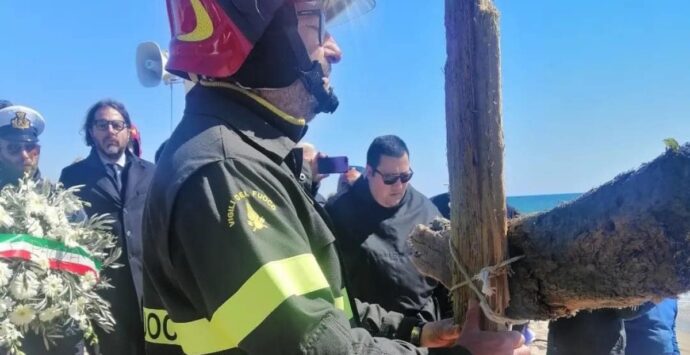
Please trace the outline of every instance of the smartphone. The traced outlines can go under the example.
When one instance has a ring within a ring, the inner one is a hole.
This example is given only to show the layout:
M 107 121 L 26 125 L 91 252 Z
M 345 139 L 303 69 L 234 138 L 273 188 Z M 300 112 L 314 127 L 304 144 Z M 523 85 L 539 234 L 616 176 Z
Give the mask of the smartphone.
M 346 156 L 339 156 L 335 157 L 321 157 L 317 158 L 317 169 L 319 174 L 343 173 L 347 172 L 349 168 L 348 159 Z

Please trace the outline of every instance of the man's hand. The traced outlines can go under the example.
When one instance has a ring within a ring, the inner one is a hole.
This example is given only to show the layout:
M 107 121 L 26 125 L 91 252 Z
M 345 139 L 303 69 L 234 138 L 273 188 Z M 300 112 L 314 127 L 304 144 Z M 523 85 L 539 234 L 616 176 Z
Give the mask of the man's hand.
M 420 346 L 429 348 L 444 347 L 448 347 L 452 346 L 457 342 L 460 335 L 460 328 L 458 325 L 454 324 L 452 319 L 444 319 L 440 321 L 425 323 L 422 328 L 420 338 Z
M 496 332 L 482 331 L 479 326 L 480 325 L 481 311 L 478 304 L 475 300 L 470 300 L 464 325 L 461 331 L 457 344 L 464 347 L 474 355 L 530 355 L 530 350 L 524 343 L 524 338 L 518 331 L 500 331 Z

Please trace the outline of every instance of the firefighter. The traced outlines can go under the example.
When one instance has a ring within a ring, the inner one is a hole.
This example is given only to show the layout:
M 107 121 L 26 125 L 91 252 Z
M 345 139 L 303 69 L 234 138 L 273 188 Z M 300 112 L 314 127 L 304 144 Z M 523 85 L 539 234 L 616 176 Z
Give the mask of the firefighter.
M 161 155 L 145 208 L 143 240 L 144 246 L 144 316 L 146 345 L 148 354 L 470 354 L 513 354 L 523 340 L 517 332 L 491 333 L 479 331 L 477 307 L 472 308 L 462 332 L 448 320 L 426 323 L 353 300 L 347 294 L 331 229 L 322 209 L 299 182 L 303 152 L 295 147 L 306 132 L 306 124 L 319 112 L 333 112 L 339 104 L 328 79 L 332 65 L 340 60 L 342 52 L 325 27 L 334 18 L 368 10 L 375 4 L 373 0 L 306 1 L 302 0 L 167 0 L 172 36 L 167 69 L 196 83 L 187 95 L 185 114 Z

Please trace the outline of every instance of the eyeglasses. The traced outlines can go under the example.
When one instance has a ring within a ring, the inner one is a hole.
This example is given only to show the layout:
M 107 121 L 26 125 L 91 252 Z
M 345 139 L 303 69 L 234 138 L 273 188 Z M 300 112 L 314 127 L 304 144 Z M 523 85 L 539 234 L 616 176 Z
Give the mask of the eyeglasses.
M 115 120 L 110 121 L 101 119 L 95 119 L 92 126 L 99 130 L 104 131 L 109 130 L 109 127 L 112 127 L 114 131 L 119 133 L 124 129 L 128 127 L 125 121 Z
M 392 185 L 396 183 L 399 179 L 402 184 L 406 183 L 410 181 L 413 175 L 413 170 L 411 169 L 406 173 L 398 174 L 394 175 L 390 174 L 384 174 L 377 169 L 375 167 L 374 171 L 379 174 L 380 174 L 384 184 L 388 185 Z
M 21 143 L 10 143 L 6 145 L 6 151 L 10 154 L 16 156 L 21 155 L 24 151 L 28 152 L 32 152 L 39 148 L 39 144 L 35 143 L 27 142 Z
M 319 45 L 323 45 L 325 41 L 326 35 L 326 20 L 324 10 L 323 12 L 320 6 L 318 1 L 304 1 L 295 3 L 295 8 L 297 16 L 318 16 L 319 18 L 318 30 L 319 36 Z

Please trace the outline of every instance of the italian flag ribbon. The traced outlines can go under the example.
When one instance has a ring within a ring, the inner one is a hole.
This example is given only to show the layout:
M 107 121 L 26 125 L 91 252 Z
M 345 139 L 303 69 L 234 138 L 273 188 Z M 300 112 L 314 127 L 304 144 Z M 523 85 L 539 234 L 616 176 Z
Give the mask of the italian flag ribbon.
M 97 275 L 102 266 L 100 261 L 92 257 L 88 251 L 81 247 L 68 247 L 60 241 L 24 234 L 0 234 L 0 258 L 11 258 L 27 260 L 32 260 L 32 255 L 41 255 L 47 257 L 49 261 L 49 268 L 57 270 L 61 270 L 80 275 L 84 275 L 88 272 L 92 272 Z

